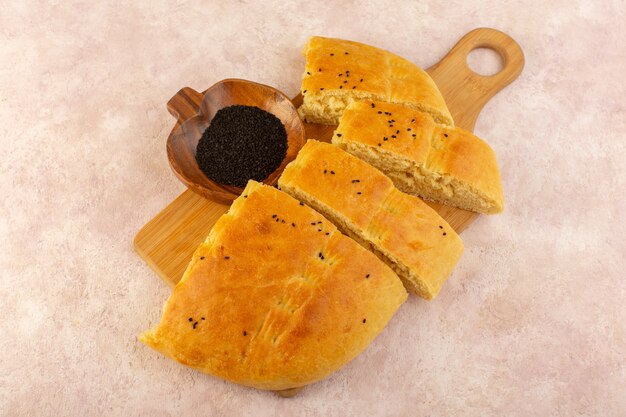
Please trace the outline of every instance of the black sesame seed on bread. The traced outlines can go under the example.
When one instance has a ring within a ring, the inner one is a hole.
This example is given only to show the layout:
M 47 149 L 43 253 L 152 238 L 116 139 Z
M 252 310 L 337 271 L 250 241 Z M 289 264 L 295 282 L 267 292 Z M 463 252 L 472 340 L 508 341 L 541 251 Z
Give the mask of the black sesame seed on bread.
M 463 252 L 463 243 L 449 224 L 434 210 L 418 198 L 398 191 L 390 179 L 371 165 L 330 144 L 309 140 L 299 153 L 296 159 L 288 165 L 278 181 L 283 190 L 314 208 L 331 220 L 345 233 L 375 253 L 397 273 L 407 288 L 423 298 L 430 299 L 435 298 Z M 333 169 L 336 175 L 324 173 Z
M 454 122 L 439 90 L 435 83 L 425 71 L 407 60 L 382 49 L 356 42 L 338 39 L 319 37 L 311 37 L 304 49 L 306 64 L 302 84 L 303 103 L 299 110 L 300 115 L 309 122 L 327 124 L 337 124 L 345 108 L 353 101 L 368 99 L 404 104 L 413 108 L 430 114 L 438 123 L 453 126 Z
M 408 296 L 396 274 L 375 256 L 338 231 L 334 225 L 317 212 L 275 188 L 250 181 L 241 196 L 234 201 L 229 211 L 218 220 L 205 242 L 198 247 L 182 279 L 174 289 L 165 306 L 161 322 L 153 329 L 141 335 L 140 340 L 156 350 L 190 367 L 239 384 L 267 390 L 289 390 L 318 381 L 340 368 L 365 349 L 381 331 Z

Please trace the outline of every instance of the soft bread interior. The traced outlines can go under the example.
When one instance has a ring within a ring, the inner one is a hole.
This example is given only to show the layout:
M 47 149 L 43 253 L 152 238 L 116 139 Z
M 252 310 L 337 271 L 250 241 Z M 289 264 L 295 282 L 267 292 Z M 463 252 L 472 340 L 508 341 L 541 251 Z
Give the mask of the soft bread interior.
M 309 140 L 296 159 L 289 164 L 279 179 L 281 189 L 319 212 L 332 222 L 339 230 L 373 253 L 393 270 L 402 280 L 407 289 L 426 299 L 432 299 L 437 295 L 462 252 L 462 242 L 449 225 L 434 211 L 417 198 L 406 195 L 394 187 L 391 180 L 363 161 L 329 144 Z M 449 236 L 444 241 L 440 240 L 440 230 L 445 228 Z M 346 184 L 354 184 L 352 192 L 346 188 Z M 430 234 L 432 229 L 437 229 L 436 237 Z
M 488 143 L 462 128 L 441 126 L 425 113 L 401 104 L 369 101 L 357 101 L 347 107 L 333 136 L 332 143 L 362 160 L 377 168 L 391 178 L 398 189 L 425 199 L 471 211 L 488 214 L 501 212 L 504 204 L 501 179 L 495 153 Z
M 474 188 L 471 183 L 464 182 L 453 176 L 434 172 L 429 170 L 422 164 L 412 161 L 392 152 L 355 142 L 343 142 L 336 135 L 333 139 L 334 144 L 374 166 L 383 172 L 392 179 L 397 188 L 404 192 L 420 196 L 424 199 L 447 205 L 451 205 L 466 210 L 487 214 L 493 214 L 502 211 L 501 203 L 487 195 L 481 190 Z
M 367 99 L 407 105 L 416 110 L 428 113 L 439 123 L 454 127 L 454 121 L 436 84 L 428 73 L 413 63 L 388 51 L 373 46 L 346 40 L 312 36 L 302 50 L 306 60 L 302 83 L 303 103 L 299 109 L 299 115 L 308 122 L 326 124 L 337 124 L 343 112 L 350 103 Z
M 338 90 L 335 91 L 331 90 L 322 94 L 305 94 L 303 97 L 303 103 L 298 110 L 299 116 L 308 122 L 330 125 L 334 125 L 338 124 L 342 114 L 348 105 L 354 101 L 359 100 L 374 99 L 375 97 L 371 94 L 360 91 L 351 92 Z
M 320 93 L 303 95 L 303 103 L 298 110 L 300 117 L 310 123 L 316 123 L 330 125 L 334 125 L 338 124 L 345 109 L 354 101 L 366 100 L 387 101 L 384 97 L 378 97 L 374 94 L 363 91 L 328 90 Z M 452 119 L 433 108 L 424 104 L 398 101 L 388 101 L 397 104 L 402 104 L 415 110 L 429 114 L 435 122 L 445 125 L 453 125 Z

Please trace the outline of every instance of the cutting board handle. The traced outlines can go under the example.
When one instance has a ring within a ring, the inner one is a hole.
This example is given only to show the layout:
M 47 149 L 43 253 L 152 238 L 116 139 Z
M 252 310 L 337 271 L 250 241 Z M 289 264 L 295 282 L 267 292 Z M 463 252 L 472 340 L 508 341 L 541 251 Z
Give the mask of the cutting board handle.
M 524 55 L 521 48 L 515 40 L 503 32 L 490 28 L 477 28 L 464 35 L 444 58 L 428 70 L 435 81 L 446 80 L 439 85 L 445 98 L 454 97 L 453 102 L 447 102 L 450 108 L 458 107 L 463 109 L 463 120 L 455 120 L 459 126 L 472 130 L 482 107 L 496 94 L 519 76 L 524 66 Z M 476 48 L 488 48 L 498 53 L 502 59 L 502 68 L 498 73 L 488 76 L 481 75 L 473 71 L 467 64 L 467 55 Z M 460 106 L 455 106 L 455 102 L 464 103 Z M 459 86 L 463 86 L 462 91 L 458 90 Z M 457 91 L 447 91 L 455 88 Z
M 179 124 L 181 124 L 188 119 L 194 117 L 199 112 L 200 104 L 203 99 L 203 95 L 189 87 L 184 87 L 175 94 L 167 103 L 167 108 L 170 114 L 176 118 Z

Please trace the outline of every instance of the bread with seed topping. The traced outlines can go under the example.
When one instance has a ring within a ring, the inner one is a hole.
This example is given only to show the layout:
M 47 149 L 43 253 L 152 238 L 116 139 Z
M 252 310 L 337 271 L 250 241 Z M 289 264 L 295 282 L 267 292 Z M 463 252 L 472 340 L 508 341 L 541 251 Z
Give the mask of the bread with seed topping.
M 299 110 L 300 115 L 308 122 L 336 125 L 346 107 L 353 101 L 366 99 L 398 103 L 402 103 L 414 109 L 428 113 L 439 123 L 450 126 L 454 125 L 453 119 L 439 90 L 432 78 L 423 70 L 407 60 L 382 49 L 352 41 L 314 36 L 310 38 L 304 49 L 306 64 L 302 84 L 303 103 Z
M 500 213 L 504 208 L 504 199 L 499 169 L 494 151 L 486 142 L 464 129 L 441 126 L 426 114 L 402 105 L 382 102 L 363 101 L 351 103 L 345 111 L 332 139 L 332 143 L 376 167 L 389 176 L 400 190 L 433 201 L 471 211 L 487 214 Z
M 375 168 L 335 146 L 310 139 L 300 151 L 296 159 L 288 165 L 279 180 L 281 189 L 314 208 L 336 224 L 339 229 L 376 254 L 397 272 L 407 288 L 423 298 L 430 299 L 435 298 L 463 252 L 463 243 L 451 226 L 430 207 L 418 198 L 401 192 L 395 188 L 391 180 Z
M 174 289 L 164 308 L 160 324 L 139 336 L 145 344 L 183 364 L 218 377 L 240 384 L 266 390 L 289 390 L 318 381 L 340 368 L 365 349 L 382 330 L 408 295 L 396 274 L 375 256 L 347 237 L 338 232 L 335 226 L 320 214 L 275 188 L 250 181 L 240 197 L 234 201 L 229 211 L 218 220 L 205 242 L 197 248 L 182 279 Z

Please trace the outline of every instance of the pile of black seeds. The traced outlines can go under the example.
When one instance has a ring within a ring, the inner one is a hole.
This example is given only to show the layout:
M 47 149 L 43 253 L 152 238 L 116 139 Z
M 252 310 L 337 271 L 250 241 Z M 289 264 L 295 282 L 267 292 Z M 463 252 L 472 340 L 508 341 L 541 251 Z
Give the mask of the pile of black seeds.
M 234 105 L 220 109 L 215 115 L 210 124 L 203 134 L 197 146 L 196 153 L 196 160 L 201 170 L 212 180 L 220 184 L 244 187 L 249 179 L 261 181 L 268 177 L 281 163 L 286 156 L 287 146 L 287 134 L 284 126 L 276 116 L 255 106 Z

